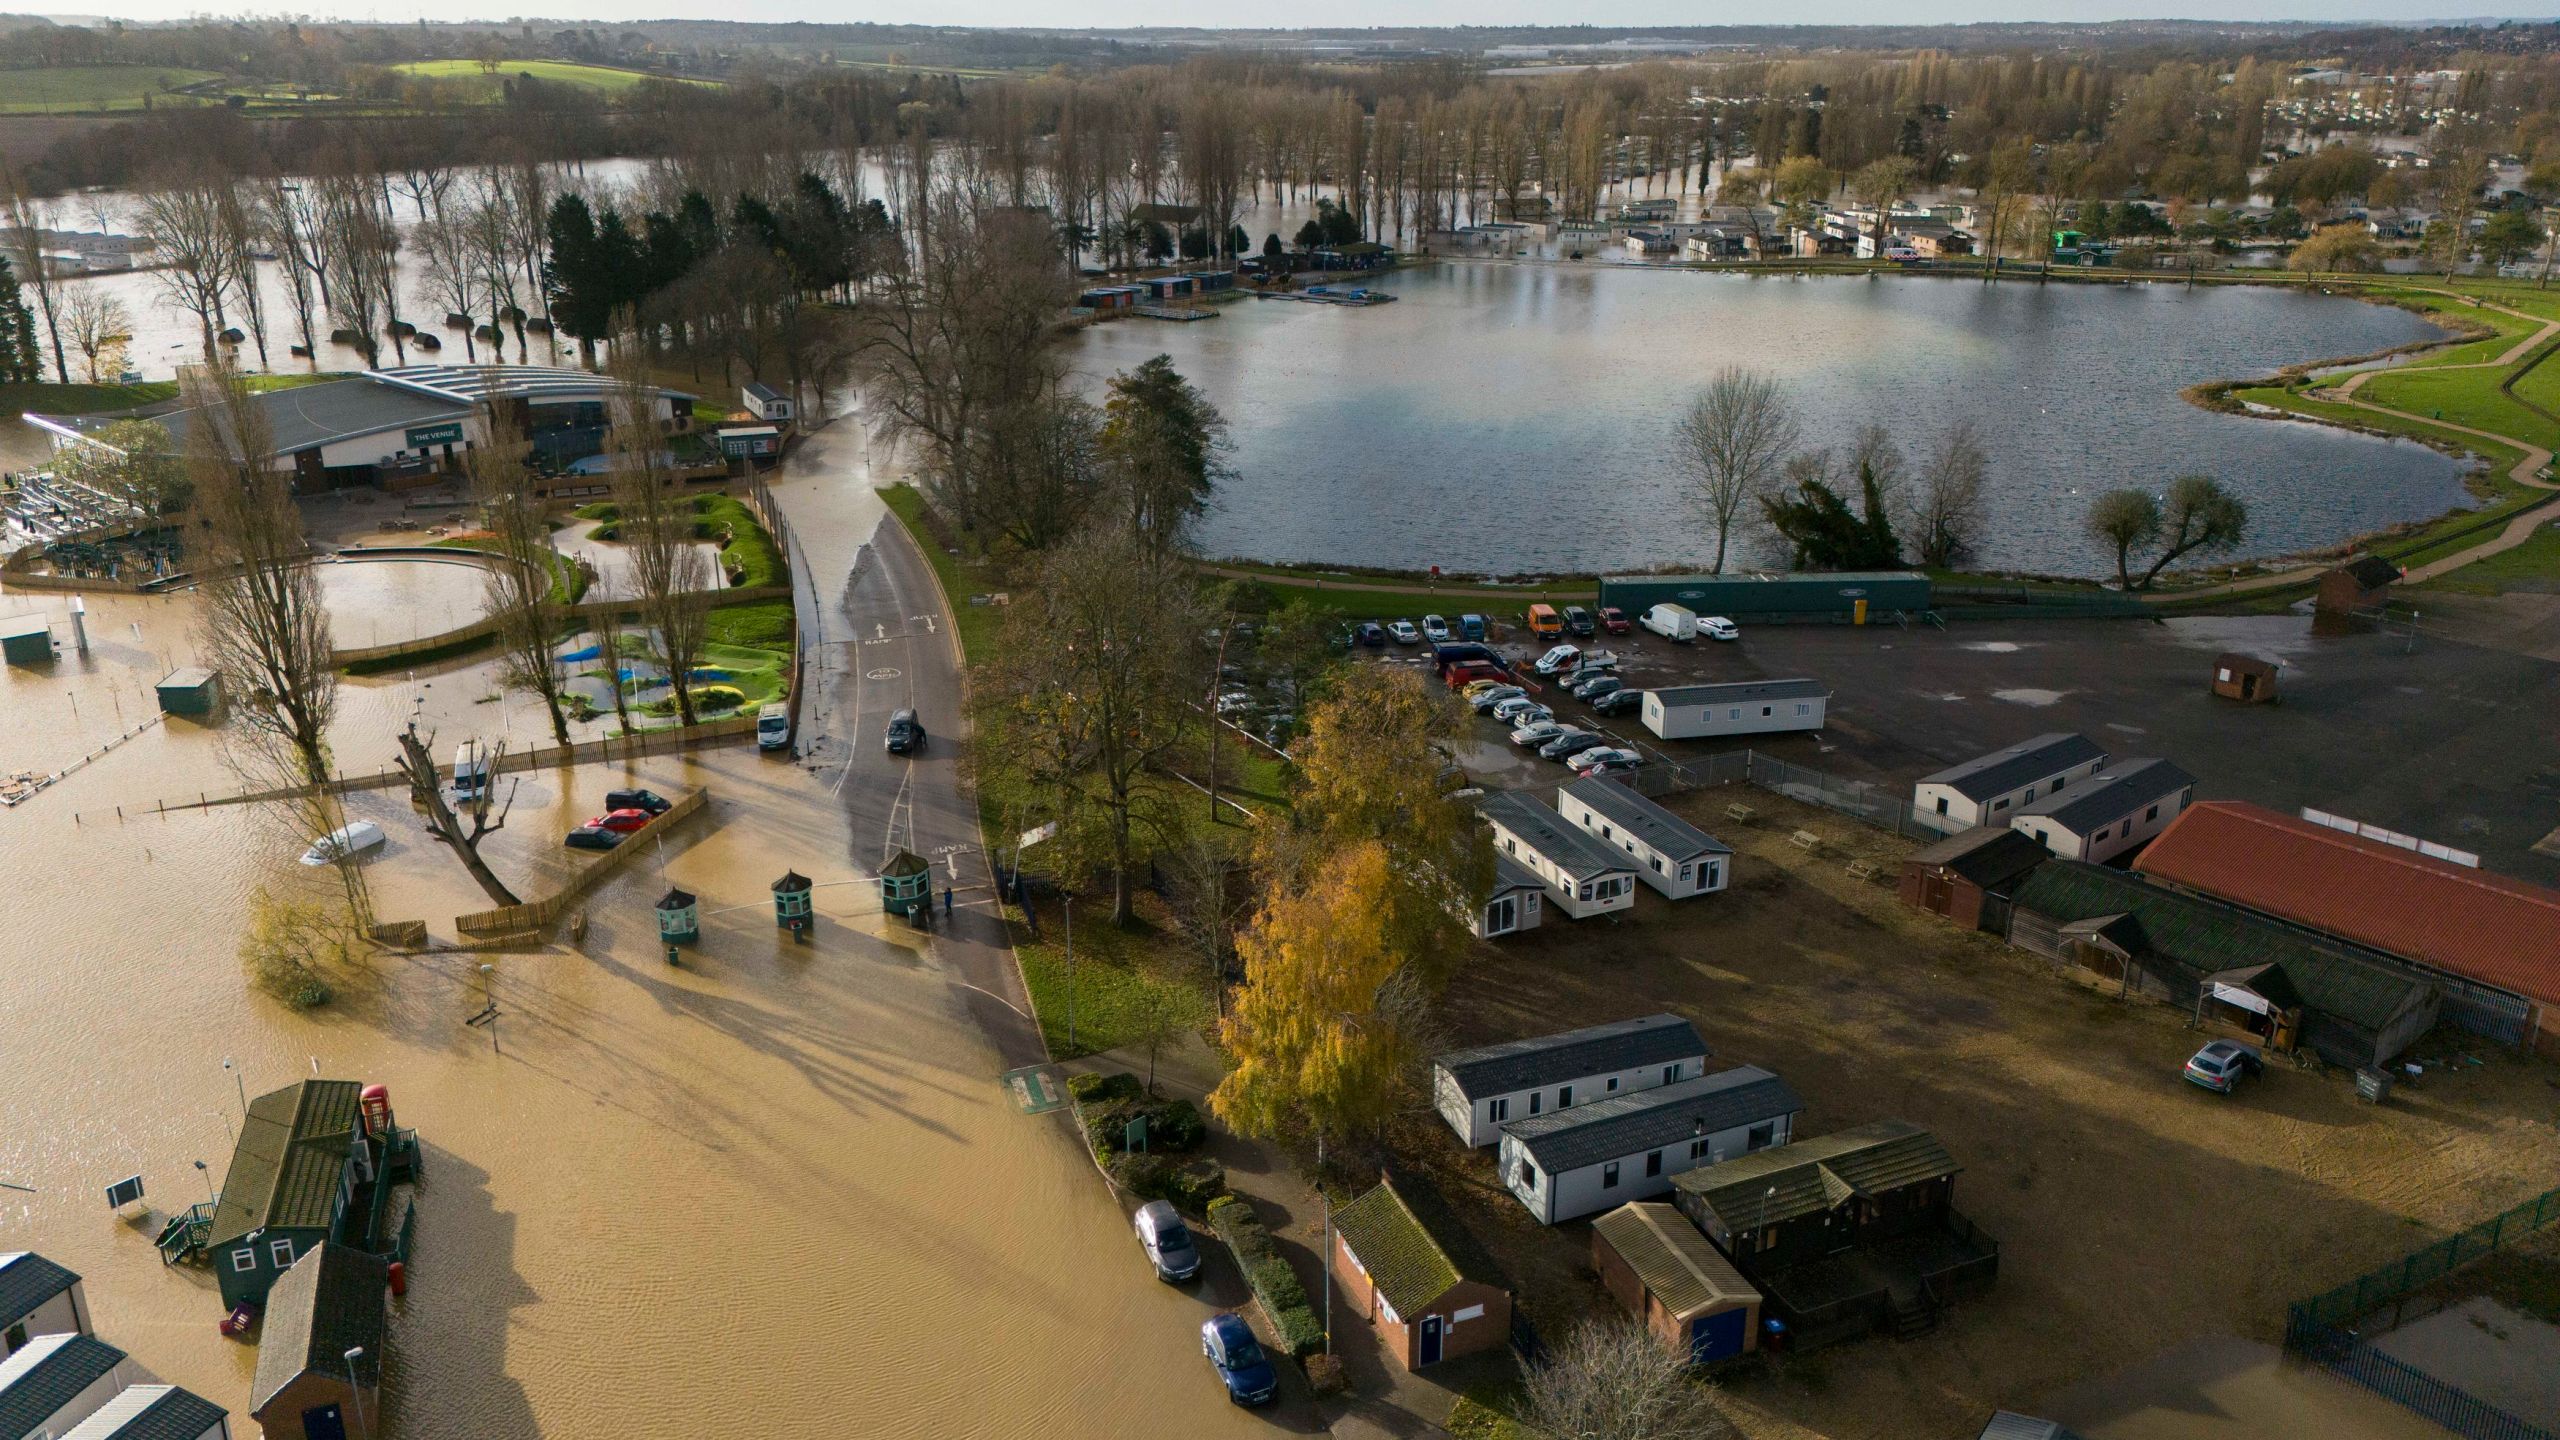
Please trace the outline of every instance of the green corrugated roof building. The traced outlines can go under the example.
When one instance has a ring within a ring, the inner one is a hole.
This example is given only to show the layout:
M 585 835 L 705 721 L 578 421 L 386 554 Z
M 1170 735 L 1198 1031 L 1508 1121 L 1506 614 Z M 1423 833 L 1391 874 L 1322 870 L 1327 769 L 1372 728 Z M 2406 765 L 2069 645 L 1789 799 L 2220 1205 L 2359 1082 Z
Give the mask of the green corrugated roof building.
M 216 1207 L 208 1247 L 226 1305 L 264 1301 L 271 1285 L 297 1258 L 331 1237 L 370 1161 L 361 1133 L 359 1081 L 314 1079 L 258 1096 L 250 1103 Z

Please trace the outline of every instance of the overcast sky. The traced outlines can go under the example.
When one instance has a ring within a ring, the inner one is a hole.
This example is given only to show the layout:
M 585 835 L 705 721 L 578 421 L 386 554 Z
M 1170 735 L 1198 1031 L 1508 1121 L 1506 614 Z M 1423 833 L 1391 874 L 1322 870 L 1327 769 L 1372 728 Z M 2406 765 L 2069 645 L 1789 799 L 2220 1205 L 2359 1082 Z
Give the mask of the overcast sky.
M 1921 7 L 1906 0 L 1796 0 L 1776 7 L 1711 0 L 1623 0 L 1602 6 L 1563 0 L 1303 0 L 1277 11 L 1299 27 L 1480 24 L 1701 25 L 1723 23 L 1849 24 L 2184 17 L 2226 20 L 2401 21 L 2493 15 L 2551 17 L 2560 6 L 2452 0 L 2019 0 L 1941 0 Z M 541 16 L 589 23 L 674 16 L 756 21 L 876 22 L 1037 27 L 1167 25 L 1232 26 L 1254 18 L 1255 7 L 1224 0 L 910 0 L 906 4 L 865 0 L 538 0 Z M 318 0 L 314 3 L 232 5 L 194 0 L 126 0 L 100 11 L 129 19 L 168 20 L 206 13 L 291 13 L 359 20 L 503 20 L 528 12 L 526 0 Z

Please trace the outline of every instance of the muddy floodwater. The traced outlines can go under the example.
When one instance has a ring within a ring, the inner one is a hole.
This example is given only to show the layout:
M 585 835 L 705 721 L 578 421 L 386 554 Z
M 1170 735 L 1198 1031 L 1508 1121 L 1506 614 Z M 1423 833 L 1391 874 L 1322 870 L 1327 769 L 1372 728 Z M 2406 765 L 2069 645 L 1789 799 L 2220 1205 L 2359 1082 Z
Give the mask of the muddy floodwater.
M 236 946 L 252 892 L 308 893 L 294 829 L 239 807 L 157 815 L 155 802 L 230 789 L 215 733 L 183 720 L 152 726 L 0 817 L 0 858 L 12 879 L 0 987 L 0 1046 L 13 1081 L 0 1098 L 0 1181 L 0 1249 L 38 1249 L 82 1274 L 97 1329 L 151 1373 L 225 1403 L 243 1435 L 254 1350 L 215 1333 L 221 1311 L 209 1270 L 161 1266 L 151 1242 L 159 1217 L 200 1199 L 223 1172 L 241 1099 L 313 1074 L 382 1082 L 427 1149 L 410 1294 L 394 1304 L 387 1408 L 393 1433 L 422 1440 L 713 1437 L 1246 1435 L 1269 1427 L 1228 1405 L 1198 1353 L 1199 1299 L 1151 1278 L 1089 1162 L 1052 1121 L 1017 1114 L 958 990 L 929 948 L 882 924 L 823 776 L 747 748 L 527 774 L 492 861 L 530 892 L 569 864 L 556 839 L 615 783 L 712 790 L 715 802 L 593 895 L 586 940 L 527 952 L 383 957 L 337 977 L 334 1004 L 296 1015 L 250 988 Z M 187 659 L 186 600 L 91 598 L 92 655 L 73 655 L 60 597 L 4 595 L 0 613 L 39 609 L 57 618 L 62 660 L 0 671 L 0 771 L 58 768 L 132 727 L 166 665 Z M 444 739 L 535 724 L 475 666 L 347 690 L 337 748 L 351 774 L 387 760 L 392 724 L 416 707 Z M 380 913 L 452 933 L 451 916 L 489 903 L 418 829 L 399 791 L 350 800 L 393 836 L 371 868 Z M 824 594 L 833 594 L 880 513 L 859 472 L 785 482 Z M 661 958 L 648 906 L 670 884 L 701 896 L 704 938 L 679 968 Z M 793 947 L 772 924 L 768 882 L 793 866 L 819 881 L 815 943 Z M 149 1186 L 149 1218 L 109 1214 L 102 1187 L 137 1172 Z M 463 1024 L 487 986 L 501 1010 L 496 1035 Z M 371 585 L 393 572 L 344 566 Z

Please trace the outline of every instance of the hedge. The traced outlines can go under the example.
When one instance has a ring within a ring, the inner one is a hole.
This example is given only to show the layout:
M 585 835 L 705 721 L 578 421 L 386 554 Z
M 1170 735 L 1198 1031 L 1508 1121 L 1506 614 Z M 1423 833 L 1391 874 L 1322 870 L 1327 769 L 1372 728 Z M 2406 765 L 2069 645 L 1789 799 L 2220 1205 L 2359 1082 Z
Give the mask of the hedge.
M 1147 1151 L 1160 1154 L 1181 1153 L 1197 1148 L 1206 1137 L 1206 1126 L 1193 1103 L 1181 1098 L 1165 1099 L 1148 1096 L 1132 1074 L 1122 1072 L 1110 1075 L 1081 1075 L 1070 1078 L 1069 1089 L 1090 1149 L 1105 1165 L 1124 1150 L 1127 1125 L 1141 1114 L 1147 1119 Z
M 1279 1253 L 1268 1232 L 1249 1202 L 1232 1194 L 1211 1202 L 1206 1211 L 1210 1224 L 1230 1248 L 1285 1350 L 1300 1360 L 1322 1350 L 1325 1338 L 1322 1326 L 1292 1268 Z
M 1219 1162 L 1203 1157 L 1187 1159 L 1170 1155 L 1144 1153 L 1115 1155 L 1104 1164 L 1107 1172 L 1119 1186 L 1142 1200 L 1167 1200 L 1180 1212 L 1189 1215 L 1202 1215 L 1209 1205 L 1227 1193 L 1226 1174 Z

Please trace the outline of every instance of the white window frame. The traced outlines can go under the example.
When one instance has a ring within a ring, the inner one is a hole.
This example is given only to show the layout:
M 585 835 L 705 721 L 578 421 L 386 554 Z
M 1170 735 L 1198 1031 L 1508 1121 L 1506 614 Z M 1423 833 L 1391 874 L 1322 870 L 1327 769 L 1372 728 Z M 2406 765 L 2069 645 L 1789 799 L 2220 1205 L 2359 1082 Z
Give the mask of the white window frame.
M 1602 1189 L 1613 1189 L 1618 1187 L 1620 1179 L 1621 1162 L 1613 1160 L 1605 1163 L 1602 1168 Z
M 293 1241 L 288 1237 L 278 1237 L 269 1241 L 269 1255 L 278 1268 L 289 1268 L 295 1261 Z
M 1509 1096 L 1492 1098 L 1488 1103 L 1488 1115 L 1489 1123 L 1500 1124 L 1507 1122 L 1509 1113 Z
M 253 1245 L 245 1245 L 231 1252 L 232 1269 L 236 1273 L 250 1273 L 258 1268 L 257 1252 Z

